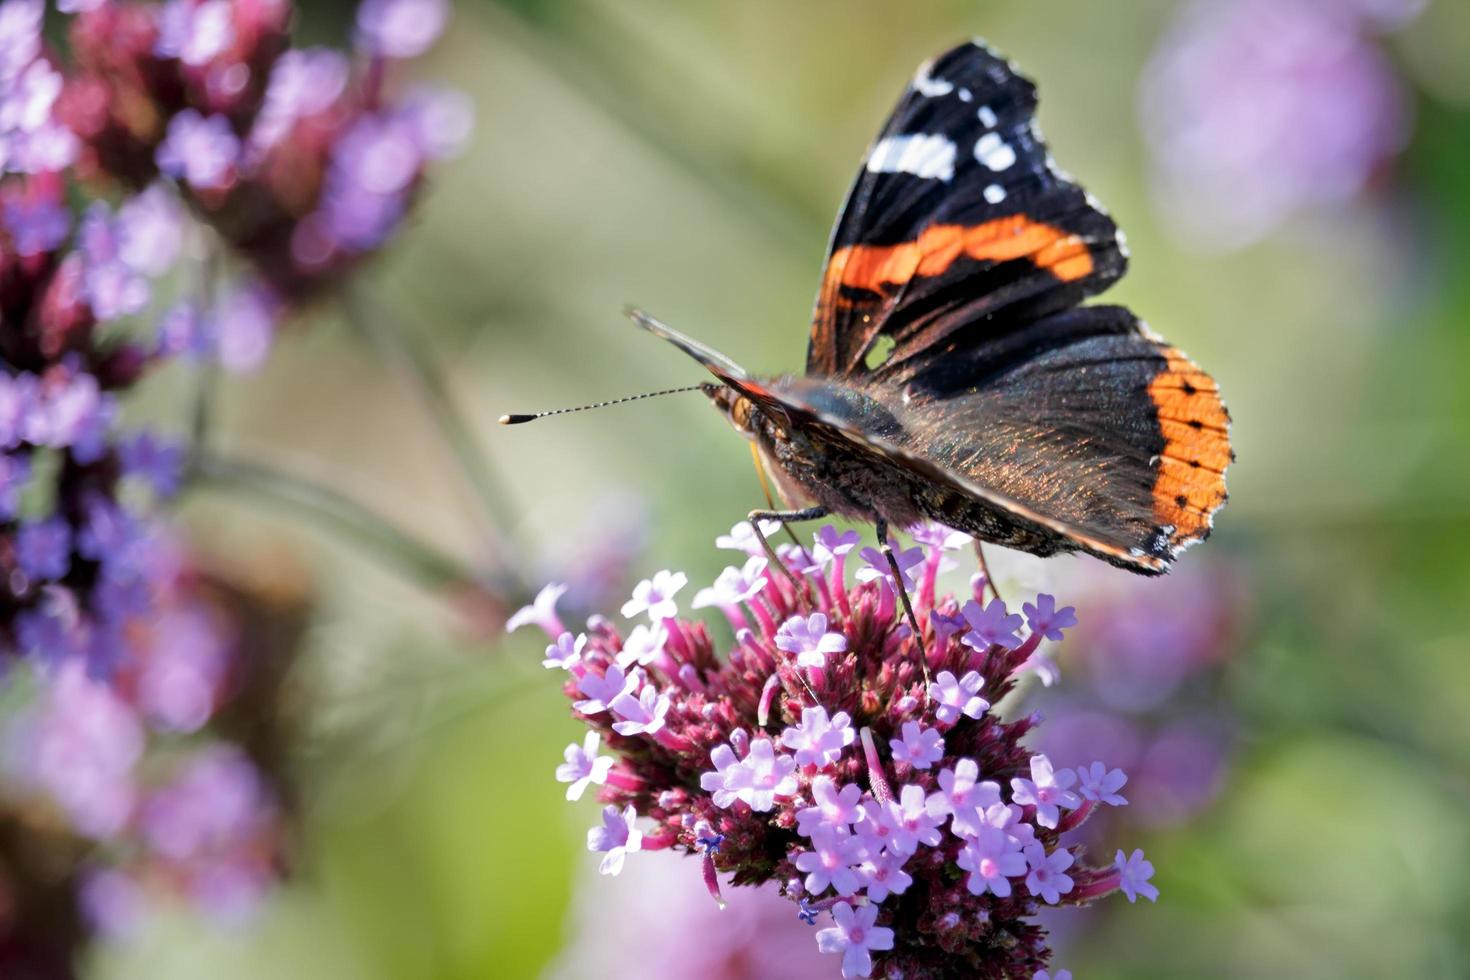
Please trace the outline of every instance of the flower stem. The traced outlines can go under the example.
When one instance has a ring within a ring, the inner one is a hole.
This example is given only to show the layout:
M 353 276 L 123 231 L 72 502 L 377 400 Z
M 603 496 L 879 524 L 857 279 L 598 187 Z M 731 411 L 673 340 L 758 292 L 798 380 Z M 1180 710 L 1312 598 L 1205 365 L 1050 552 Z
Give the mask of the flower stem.
M 429 588 L 439 590 L 476 586 L 480 578 L 467 566 L 414 537 L 359 502 L 328 485 L 260 463 L 200 453 L 191 461 L 190 483 L 245 495 L 294 511 L 334 530 L 388 565 Z
M 404 323 L 391 321 L 381 302 L 375 301 L 355 285 L 347 285 L 341 295 L 348 320 L 372 345 L 378 355 L 420 402 L 446 445 L 463 481 L 478 504 L 500 564 L 504 565 L 514 544 L 512 535 L 515 519 L 501 481 L 488 460 L 473 429 L 450 397 L 446 379 L 422 338 L 409 337 Z

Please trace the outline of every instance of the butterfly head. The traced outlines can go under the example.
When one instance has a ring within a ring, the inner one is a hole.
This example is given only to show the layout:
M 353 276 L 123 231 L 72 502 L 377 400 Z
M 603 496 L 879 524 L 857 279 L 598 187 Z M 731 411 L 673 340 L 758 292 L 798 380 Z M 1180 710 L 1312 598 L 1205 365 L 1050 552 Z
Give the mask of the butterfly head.
M 707 383 L 700 386 L 720 412 L 738 432 L 748 439 L 756 439 L 759 431 L 758 422 L 759 410 L 751 399 L 732 387 L 723 384 Z

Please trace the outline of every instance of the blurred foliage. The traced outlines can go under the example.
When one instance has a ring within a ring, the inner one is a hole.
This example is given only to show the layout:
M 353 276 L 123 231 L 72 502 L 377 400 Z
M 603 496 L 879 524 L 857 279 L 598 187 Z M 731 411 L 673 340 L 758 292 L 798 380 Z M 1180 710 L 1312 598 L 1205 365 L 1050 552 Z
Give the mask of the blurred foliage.
M 1218 376 L 1236 419 L 1232 499 L 1208 548 L 1231 554 L 1249 572 L 1261 625 L 1227 667 L 1225 692 L 1245 734 L 1241 760 L 1212 812 L 1149 843 L 1164 898 L 1154 908 L 1116 903 L 1058 956 L 1080 978 L 1470 976 L 1470 606 L 1470 385 L 1470 278 L 1469 33 L 1459 0 L 1439 0 L 1391 49 L 1420 94 L 1414 143 L 1367 201 L 1339 213 L 1305 215 L 1255 249 L 1205 258 L 1164 237 L 1148 204 L 1134 110 L 1137 73 L 1174 7 L 1164 0 L 1119 5 L 1070 0 L 929 3 L 622 0 L 490 0 L 459 5 L 456 24 L 423 73 L 445 77 L 474 97 L 480 122 L 471 152 L 436 180 L 418 220 L 371 285 L 454 366 L 450 383 L 515 492 L 525 566 L 613 493 L 645 498 L 656 521 L 640 575 L 671 564 L 707 582 L 722 562 L 708 543 L 759 501 L 745 447 L 694 394 L 506 430 L 493 426 L 501 412 L 557 407 L 700 380 L 683 356 L 628 328 L 618 310 L 634 301 L 757 370 L 797 369 L 827 228 L 866 144 L 916 64 L 959 38 L 984 34 L 1041 83 L 1041 121 L 1058 159 L 1106 203 L 1130 236 L 1133 271 L 1115 293 Z M 180 919 L 94 957 L 95 977 L 533 977 L 561 945 L 569 892 L 592 866 L 580 839 L 594 806 L 565 804 L 550 772 L 576 730 L 526 633 L 493 647 L 464 632 L 449 610 L 319 533 L 269 514 L 203 497 L 188 508 L 199 538 L 220 556 L 286 554 L 311 562 L 326 596 L 306 668 L 313 736 L 299 751 L 310 816 L 293 884 L 245 934 L 222 936 Z M 263 376 L 230 386 L 220 426 L 224 439 L 313 464 L 448 550 L 474 557 L 469 505 L 413 402 L 328 311 L 288 337 Z M 310 5 L 307 37 L 339 34 L 347 4 Z

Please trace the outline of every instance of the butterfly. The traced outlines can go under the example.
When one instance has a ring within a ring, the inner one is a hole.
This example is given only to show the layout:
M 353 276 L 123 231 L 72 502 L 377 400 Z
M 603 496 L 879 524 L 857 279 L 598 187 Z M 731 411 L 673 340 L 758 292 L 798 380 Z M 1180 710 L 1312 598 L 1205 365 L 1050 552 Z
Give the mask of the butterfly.
M 719 381 L 700 386 L 739 432 L 752 441 L 785 500 L 811 504 L 792 511 L 752 511 L 752 524 L 760 534 L 760 517 L 788 521 L 838 514 L 875 523 L 884 544 L 888 528 L 932 520 L 993 543 L 1043 556 L 1080 551 L 1137 573 L 1163 574 L 1184 549 L 1210 535 L 1214 515 L 1226 500 L 1225 470 L 1233 460 L 1228 415 L 1215 380 L 1121 305 L 1082 305 L 1122 277 L 1128 260 L 1122 234 L 1098 202 L 1055 166 L 1035 126 L 1036 86 L 980 41 L 960 45 L 919 68 L 868 154 L 835 224 L 815 307 L 804 375 L 756 378 L 719 353 L 634 309 L 634 321 L 698 359 Z

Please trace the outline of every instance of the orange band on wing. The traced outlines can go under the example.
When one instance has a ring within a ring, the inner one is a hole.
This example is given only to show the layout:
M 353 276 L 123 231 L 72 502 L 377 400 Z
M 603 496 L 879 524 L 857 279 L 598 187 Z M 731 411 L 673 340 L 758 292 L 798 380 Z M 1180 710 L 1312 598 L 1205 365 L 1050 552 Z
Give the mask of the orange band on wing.
M 1160 350 L 1168 363 L 1149 385 L 1148 394 L 1156 408 L 1165 444 L 1160 456 L 1158 473 L 1152 492 L 1155 517 L 1161 525 L 1174 526 L 1171 541 L 1176 545 L 1203 538 L 1211 526 L 1213 513 L 1226 501 L 1225 472 L 1233 457 L 1229 441 L 1229 416 L 1220 398 L 1217 383 L 1177 349 L 1166 346 Z
M 1028 258 L 1039 268 L 1050 270 L 1059 280 L 1071 282 L 1091 274 L 1095 265 L 1084 241 L 1078 236 L 1048 225 L 1035 222 L 1021 214 L 974 225 L 937 225 L 927 228 L 916 240 L 890 245 L 852 245 L 835 251 L 828 262 L 824 293 L 845 286 L 878 292 L 886 285 L 903 285 L 915 276 L 930 277 L 941 275 L 962 255 L 980 261 L 997 262 Z

